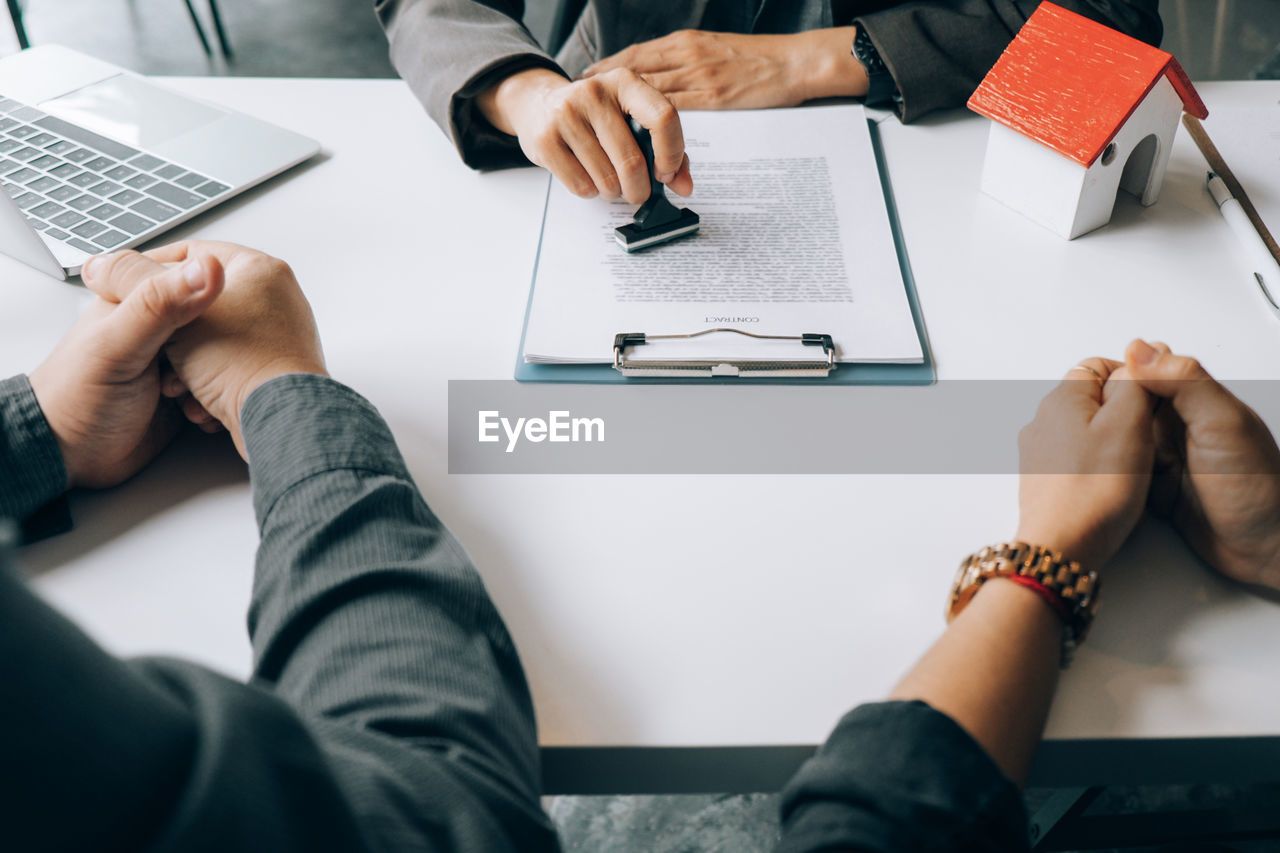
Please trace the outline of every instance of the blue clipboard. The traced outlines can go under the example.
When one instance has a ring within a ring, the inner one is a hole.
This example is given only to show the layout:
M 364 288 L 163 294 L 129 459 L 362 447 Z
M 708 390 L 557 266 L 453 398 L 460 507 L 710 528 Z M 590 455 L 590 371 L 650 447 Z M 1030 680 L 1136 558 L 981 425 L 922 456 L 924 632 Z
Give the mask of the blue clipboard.
M 895 202 L 888 176 L 877 124 L 868 119 L 872 144 L 901 272 L 923 356 L 923 362 L 906 364 L 842 363 L 826 377 L 747 378 L 733 377 L 626 377 L 608 364 L 532 364 L 524 361 L 525 341 L 534 286 L 532 282 L 513 377 L 521 382 L 595 384 L 600 383 L 633 384 L 730 384 L 846 385 L 930 385 L 936 381 L 936 371 L 901 230 Z M 537 267 L 536 260 L 532 280 L 536 283 Z

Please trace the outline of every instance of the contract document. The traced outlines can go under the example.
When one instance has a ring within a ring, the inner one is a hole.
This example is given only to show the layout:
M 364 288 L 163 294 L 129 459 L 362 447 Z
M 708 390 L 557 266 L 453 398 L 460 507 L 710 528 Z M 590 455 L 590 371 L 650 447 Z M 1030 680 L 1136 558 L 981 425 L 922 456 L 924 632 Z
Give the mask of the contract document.
M 857 104 L 753 111 L 687 112 L 680 115 L 695 188 L 687 200 L 667 192 L 674 204 L 692 209 L 701 216 L 701 231 L 692 237 L 628 255 L 615 242 L 614 229 L 631 221 L 636 208 L 627 202 L 577 199 L 555 179 L 550 180 L 525 339 L 526 363 L 612 363 L 615 334 L 680 335 L 712 328 L 732 328 L 760 335 L 828 334 L 833 338 L 839 362 L 921 363 L 924 357 L 901 272 L 865 112 Z M 644 346 L 643 358 L 753 360 L 796 357 L 796 342 L 768 341 L 732 334 L 714 334 L 692 339 L 652 341 Z

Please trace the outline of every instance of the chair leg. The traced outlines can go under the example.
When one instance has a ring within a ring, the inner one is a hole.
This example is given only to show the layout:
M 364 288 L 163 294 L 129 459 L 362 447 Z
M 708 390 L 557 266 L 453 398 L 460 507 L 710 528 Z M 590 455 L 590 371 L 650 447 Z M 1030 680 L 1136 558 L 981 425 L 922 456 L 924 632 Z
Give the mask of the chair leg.
M 232 51 L 226 34 L 223 25 L 218 5 L 216 0 L 209 0 L 209 6 L 217 38 L 224 58 L 230 61 L 233 57 Z
M 7 0 L 8 8 L 13 24 L 20 49 L 24 50 L 30 47 L 30 43 L 24 26 L 21 8 L 19 4 L 19 0 Z
M 212 57 L 212 51 L 202 25 L 190 0 L 183 0 L 188 11 L 203 49 L 207 56 Z M 11 2 L 16 2 L 16 0 L 11 0 Z

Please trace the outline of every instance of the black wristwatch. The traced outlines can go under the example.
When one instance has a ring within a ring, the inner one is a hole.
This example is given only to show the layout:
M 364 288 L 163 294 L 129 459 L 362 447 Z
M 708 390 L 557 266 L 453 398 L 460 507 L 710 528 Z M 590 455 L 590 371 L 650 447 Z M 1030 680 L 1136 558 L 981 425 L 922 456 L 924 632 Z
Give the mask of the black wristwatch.
M 859 26 L 850 52 L 863 66 L 868 76 L 869 88 L 864 100 L 865 105 L 876 107 L 889 105 L 895 100 L 896 88 L 893 78 L 866 30 Z

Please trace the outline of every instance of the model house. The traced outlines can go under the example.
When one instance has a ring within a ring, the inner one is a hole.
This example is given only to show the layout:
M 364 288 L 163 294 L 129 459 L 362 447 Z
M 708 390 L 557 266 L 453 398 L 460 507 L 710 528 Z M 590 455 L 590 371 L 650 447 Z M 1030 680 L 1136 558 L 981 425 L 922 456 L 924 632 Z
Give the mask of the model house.
M 1042 2 L 970 98 L 968 107 L 992 120 L 981 185 L 984 192 L 1069 240 L 1109 223 L 1119 188 L 1126 190 L 1150 206 L 1158 196 L 1182 111 L 1204 118 L 1208 111 L 1174 56 L 1053 4 Z

